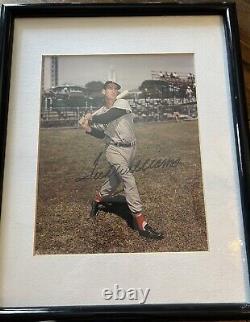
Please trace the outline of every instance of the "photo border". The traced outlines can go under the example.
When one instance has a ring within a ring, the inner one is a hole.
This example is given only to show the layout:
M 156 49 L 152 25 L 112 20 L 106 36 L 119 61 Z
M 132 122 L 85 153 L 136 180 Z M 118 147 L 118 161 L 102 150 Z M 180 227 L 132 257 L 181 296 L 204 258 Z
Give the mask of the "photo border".
M 39 4 L 17 5 L 1 5 L 0 34 L 1 45 L 0 64 L 0 120 L 1 124 L 0 133 L 1 156 L 0 165 L 0 179 L 1 203 L 2 199 L 5 154 L 6 142 L 11 62 L 15 18 L 56 17 L 105 17 L 144 16 L 187 16 L 218 15 L 222 17 L 225 31 L 230 85 L 235 139 L 242 211 L 243 216 L 245 239 L 248 267 L 250 263 L 250 202 L 249 198 L 250 192 L 250 171 L 249 136 L 241 61 L 238 25 L 235 3 L 183 4 L 174 4 L 149 4 Z M 250 303 L 226 304 L 176 304 L 166 305 L 124 305 L 90 306 L 38 307 L 0 308 L 0 318 L 3 317 L 6 321 L 19 318 L 65 318 L 76 318 L 80 317 L 94 321 L 99 319 L 114 318 L 121 320 L 145 320 L 165 318 L 196 318 L 245 319 L 250 318 Z M 250 273 L 248 269 L 248 278 Z

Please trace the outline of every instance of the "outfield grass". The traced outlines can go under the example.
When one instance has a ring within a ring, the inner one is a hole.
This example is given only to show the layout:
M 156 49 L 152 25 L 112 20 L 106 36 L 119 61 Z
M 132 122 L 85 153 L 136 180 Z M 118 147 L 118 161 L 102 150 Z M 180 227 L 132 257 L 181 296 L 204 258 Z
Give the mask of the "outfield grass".
M 39 167 L 39 178 L 35 243 L 36 254 L 96 253 L 117 252 L 187 251 L 196 251 L 207 250 L 207 243 L 206 224 L 202 189 L 201 170 L 198 136 L 198 123 L 193 122 L 145 123 L 136 124 L 137 146 L 137 153 L 136 160 L 143 159 L 180 159 L 180 163 L 174 167 L 159 168 L 136 172 L 135 176 L 147 219 L 152 226 L 164 232 L 165 238 L 160 241 L 149 241 L 139 237 L 137 232 L 131 229 L 123 219 L 112 213 L 100 213 L 95 221 L 89 218 L 90 202 L 104 180 L 85 180 L 76 182 L 76 178 L 91 172 L 93 162 L 104 147 L 103 141 L 84 134 L 82 129 L 44 129 L 40 130 Z M 99 170 L 107 169 L 107 164 L 104 155 L 100 162 Z

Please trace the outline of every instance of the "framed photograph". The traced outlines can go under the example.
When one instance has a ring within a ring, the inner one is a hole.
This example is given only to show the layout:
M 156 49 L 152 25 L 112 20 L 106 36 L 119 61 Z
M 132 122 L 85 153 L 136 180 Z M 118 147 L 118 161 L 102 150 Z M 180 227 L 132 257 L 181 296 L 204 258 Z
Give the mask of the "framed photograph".
M 1 262 L 0 315 L 6 320 L 22 318 L 54 319 L 69 318 L 104 319 L 110 317 L 118 319 L 197 318 L 250 318 L 249 255 L 250 177 L 249 138 L 241 66 L 238 30 L 235 5 L 231 3 L 203 4 L 55 4 L 3 5 L 1 11 L 1 53 L 0 86 L 1 115 Z

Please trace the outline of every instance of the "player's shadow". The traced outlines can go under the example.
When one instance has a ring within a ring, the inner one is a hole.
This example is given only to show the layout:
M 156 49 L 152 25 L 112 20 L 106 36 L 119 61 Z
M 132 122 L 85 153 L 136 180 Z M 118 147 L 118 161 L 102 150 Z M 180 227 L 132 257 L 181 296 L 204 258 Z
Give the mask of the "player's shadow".
M 118 216 L 124 220 L 125 222 L 126 220 L 127 225 L 133 229 L 134 229 L 133 218 L 132 214 L 128 206 L 125 196 L 121 195 L 114 195 L 116 196 L 109 197 L 105 197 L 102 203 L 98 207 L 100 211 L 102 211 L 112 213 Z

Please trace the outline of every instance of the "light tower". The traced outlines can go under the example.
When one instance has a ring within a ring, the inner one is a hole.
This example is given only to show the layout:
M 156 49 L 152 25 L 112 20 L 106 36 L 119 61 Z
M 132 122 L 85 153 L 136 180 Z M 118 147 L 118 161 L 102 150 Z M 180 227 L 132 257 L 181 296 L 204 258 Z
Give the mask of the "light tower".
M 54 87 L 58 85 L 58 57 L 56 56 L 51 56 L 51 83 L 53 87 Z
M 110 80 L 116 82 L 117 82 L 116 72 L 114 68 L 111 66 L 108 74 L 108 80 Z
M 43 56 L 42 63 L 42 76 L 41 80 L 42 90 L 47 90 L 58 85 L 58 57 L 56 56 Z

